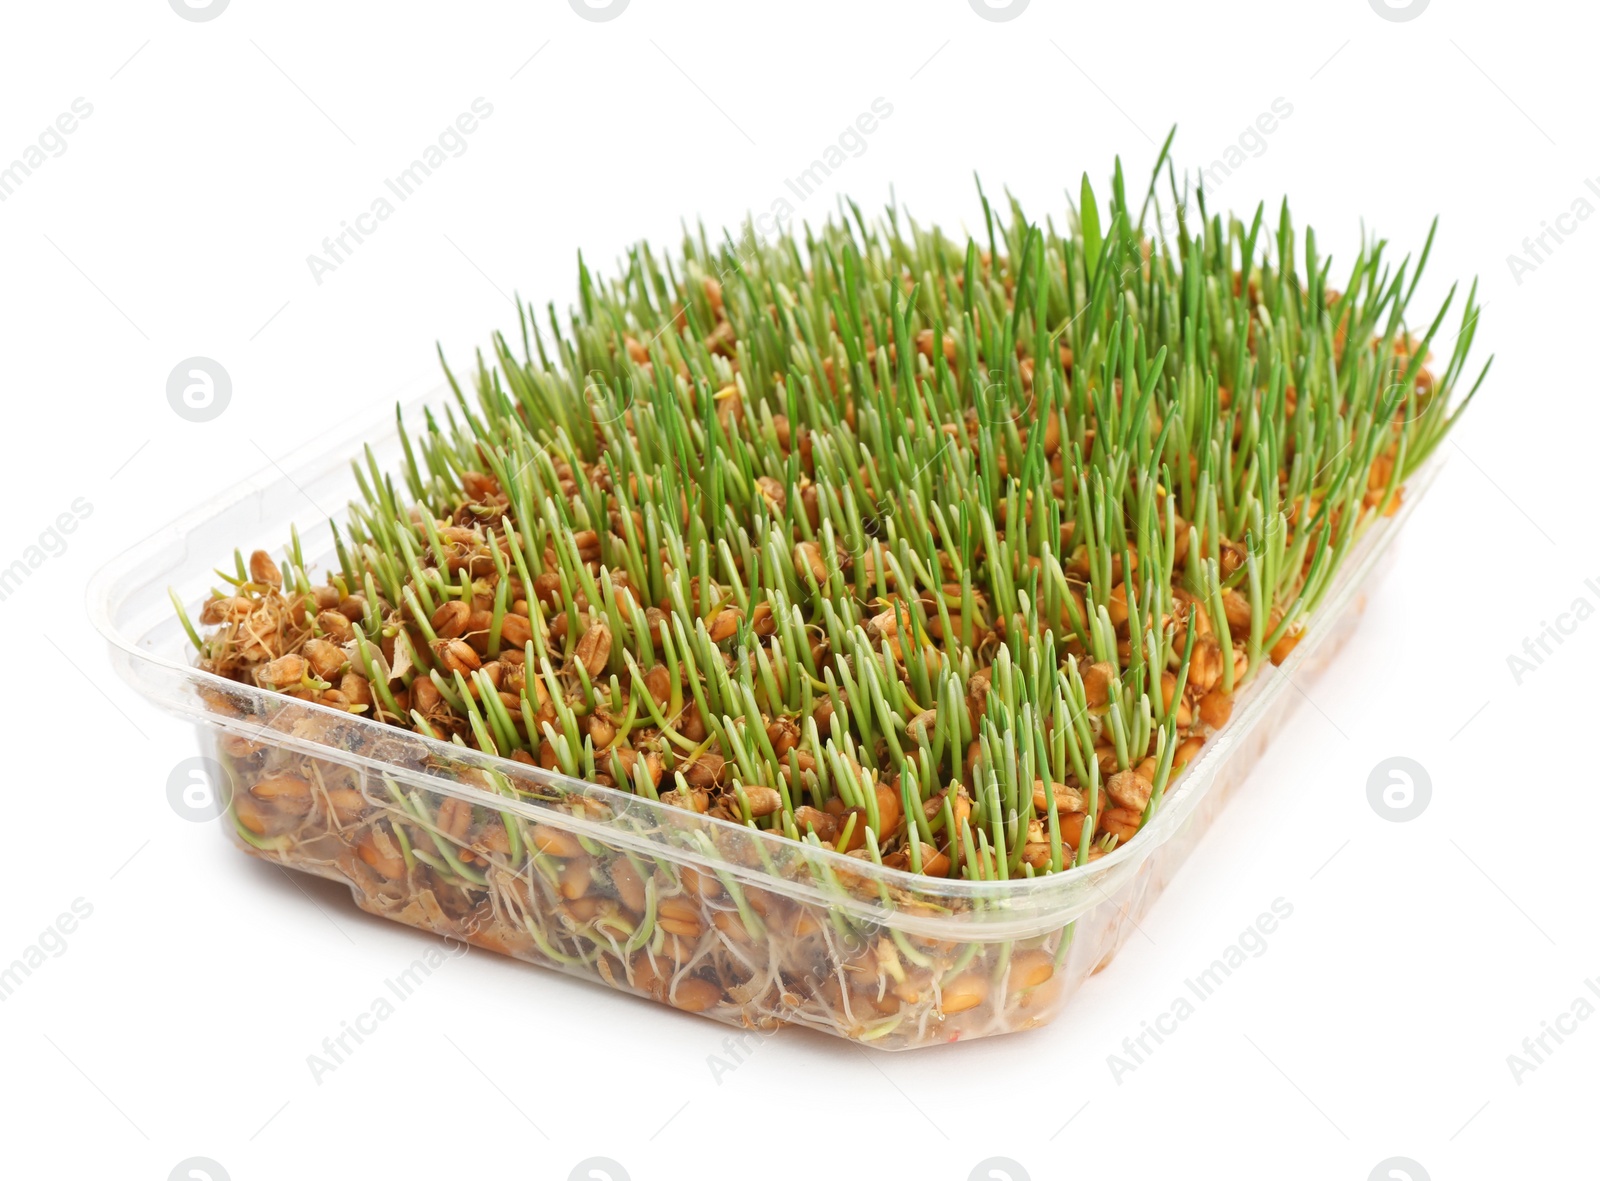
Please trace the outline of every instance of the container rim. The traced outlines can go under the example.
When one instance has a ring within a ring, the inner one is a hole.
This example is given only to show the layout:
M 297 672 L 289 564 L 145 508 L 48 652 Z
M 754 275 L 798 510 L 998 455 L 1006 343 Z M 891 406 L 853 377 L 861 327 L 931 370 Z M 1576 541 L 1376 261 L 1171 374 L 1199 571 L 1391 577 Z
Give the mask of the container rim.
M 1005 905 L 1014 900 L 1045 901 L 1059 895 L 1062 906 L 1072 906 L 1074 890 L 1135 869 L 1177 832 L 1218 769 L 1282 693 L 1306 659 L 1310 658 L 1445 464 L 1446 451 L 1437 447 L 1405 481 L 1405 495 L 1395 515 L 1367 523 L 1294 649 L 1282 665 L 1267 664 L 1241 696 L 1233 716 L 1168 787 L 1162 807 L 1134 838 L 1101 858 L 1052 873 L 993 881 L 935 878 L 849 856 L 825 847 L 807 847 L 825 868 L 879 881 L 915 896 Z M 130 660 L 224 692 L 267 692 L 164 656 L 127 634 L 113 616 L 123 582 L 145 561 L 218 515 L 287 481 L 295 487 L 348 465 L 364 444 L 395 428 L 395 413 L 411 417 L 454 401 L 448 384 L 438 383 L 428 392 L 396 403 L 394 411 L 357 410 L 328 432 L 259 469 L 123 550 L 96 570 L 86 588 L 86 612 L 110 647 Z M 619 788 L 608 787 L 407 731 L 315 703 L 285 698 L 299 709 L 319 712 L 378 737 L 404 736 L 446 763 L 479 765 L 524 779 L 530 776 L 610 805 L 615 812 L 655 812 L 681 827 L 684 811 Z M 469 783 L 440 781 L 429 788 L 503 809 L 510 800 Z M 560 813 L 559 822 L 604 840 L 622 836 L 606 823 Z M 747 839 L 753 832 L 747 825 L 692 813 L 708 832 L 728 831 Z M 749 876 L 790 892 L 800 885 L 757 868 Z M 165 709 L 188 720 L 221 724 L 219 715 Z M 307 740 L 299 740 L 348 761 L 352 752 Z M 152 703 L 164 708 L 119 666 L 119 674 Z M 793 846 L 785 837 L 761 834 Z M 274 742 L 288 736 L 274 731 Z

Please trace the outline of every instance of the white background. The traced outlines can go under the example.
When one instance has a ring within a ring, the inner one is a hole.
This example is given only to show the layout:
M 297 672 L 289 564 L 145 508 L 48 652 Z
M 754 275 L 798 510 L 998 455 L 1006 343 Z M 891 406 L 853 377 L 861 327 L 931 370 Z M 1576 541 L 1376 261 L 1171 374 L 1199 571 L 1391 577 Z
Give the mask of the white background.
M 80 96 L 94 112 L 0 207 L 0 316 L 6 425 L 0 565 L 9 564 L 80 496 L 93 513 L 1 608 L 8 732 L 0 965 L 20 955 L 78 897 L 94 912 L 0 1008 L 5 1174 L 164 1179 L 182 1158 L 211 1157 L 234 1179 L 422 1175 L 562 1179 L 585 1157 L 611 1157 L 631 1179 L 877 1177 L 962 1181 L 983 1158 L 1012 1157 L 1012 1175 L 1366 1178 L 1383 1158 L 1412 1157 L 1434 1178 L 1577 1175 L 1591 1150 L 1600 1020 L 1589 1021 L 1519 1083 L 1506 1061 L 1600 976 L 1591 855 L 1600 802 L 1584 747 L 1600 623 L 1586 622 L 1518 686 L 1506 657 L 1581 596 L 1600 606 L 1591 468 L 1598 416 L 1589 372 L 1600 217 L 1584 224 L 1519 284 L 1506 259 L 1600 178 L 1593 103 L 1593 31 L 1573 7 L 1438 0 L 1410 21 L 1382 19 L 1366 1 L 1032 5 L 1014 21 L 984 21 L 962 0 L 753 2 L 638 0 L 608 24 L 579 19 L 565 0 L 425 4 L 234 1 L 215 21 L 184 21 L 164 1 L 8 4 L 0 37 L 0 165 L 17 155 Z M 799 212 L 820 220 L 841 192 L 880 208 L 890 185 L 919 218 L 974 226 L 973 170 L 1060 224 L 1083 169 L 1103 183 L 1115 153 L 1141 178 L 1174 120 L 1180 166 L 1209 164 L 1280 96 L 1294 112 L 1212 199 L 1240 211 L 1291 194 L 1297 219 L 1346 260 L 1362 223 L 1412 251 L 1443 214 L 1422 303 L 1437 303 L 1453 278 L 1481 277 L 1480 357 L 1499 356 L 1359 633 L 1141 929 L 1048 1030 L 893 1057 L 806 1035 L 776 1037 L 719 1083 L 708 1066 L 724 1028 L 481 952 L 449 965 L 319 1086 L 305 1060 L 415 957 L 427 937 L 359 914 L 341 889 L 289 879 L 172 812 L 163 785 L 194 739 L 115 680 L 81 603 L 98 564 L 190 506 L 349 417 L 434 379 L 433 341 L 464 366 L 492 329 L 514 328 L 510 292 L 565 308 L 576 288 L 576 251 L 604 269 L 638 236 L 670 243 L 681 217 L 719 227 L 761 210 L 879 95 L 894 114 Z M 1106 1059 L 1279 896 L 1295 907 L 1268 946 L 1135 1072 L 1114 1081 Z M 319 286 L 305 259 L 480 95 L 494 113 L 439 173 Z M 184 422 L 166 404 L 168 371 L 196 353 L 218 359 L 233 377 L 233 402 L 215 422 Z M 1393 754 L 1420 760 L 1433 780 L 1432 805 L 1410 824 L 1380 820 L 1365 799 L 1369 771 Z

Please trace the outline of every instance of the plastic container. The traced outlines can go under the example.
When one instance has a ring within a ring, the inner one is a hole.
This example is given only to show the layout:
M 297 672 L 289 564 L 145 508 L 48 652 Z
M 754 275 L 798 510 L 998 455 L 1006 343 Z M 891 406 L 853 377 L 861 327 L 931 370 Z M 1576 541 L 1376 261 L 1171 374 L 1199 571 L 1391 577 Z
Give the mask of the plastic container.
M 196 723 L 230 837 L 251 855 L 350 885 L 357 906 L 376 914 L 756 1031 L 798 1024 L 883 1049 L 904 1049 L 1031 1028 L 1050 1022 L 1085 978 L 1107 965 L 1243 779 L 1302 696 L 1288 681 L 1313 673 L 1337 650 L 1360 616 L 1363 586 L 1440 466 L 1436 459 L 1411 479 L 1397 515 L 1374 522 L 1353 550 L 1300 643 L 1280 668 L 1267 667 L 1237 701 L 1232 719 L 1170 787 L 1159 811 L 1135 838 L 1097 861 L 1056 875 L 997 883 L 936 879 L 875 865 L 265 691 L 199 671 L 167 597 L 170 586 L 192 607 L 216 581 L 211 567 L 236 547 L 280 549 L 293 522 L 303 524 L 356 493 L 348 461 L 366 442 L 386 467 L 399 460 L 393 417 L 387 412 L 337 445 L 291 457 L 159 531 L 100 570 L 90 589 L 90 609 L 120 674 L 158 707 Z M 301 533 L 305 553 L 332 553 L 326 521 Z

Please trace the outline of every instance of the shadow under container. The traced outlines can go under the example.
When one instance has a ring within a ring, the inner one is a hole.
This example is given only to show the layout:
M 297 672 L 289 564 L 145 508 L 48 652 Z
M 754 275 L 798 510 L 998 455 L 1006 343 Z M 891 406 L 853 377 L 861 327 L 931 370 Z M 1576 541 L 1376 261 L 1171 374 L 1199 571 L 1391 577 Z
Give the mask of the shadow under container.
M 245 853 L 349 885 L 357 905 L 371 913 L 755 1031 L 797 1024 L 882 1049 L 906 1049 L 1033 1028 L 1051 1022 L 1083 981 L 1110 962 L 1297 705 L 1302 683 L 1336 652 L 1359 618 L 1365 585 L 1439 467 L 1437 459 L 1412 478 L 1400 511 L 1369 526 L 1288 660 L 1266 668 L 1239 697 L 1232 719 L 1169 787 L 1161 808 L 1134 838 L 1102 858 L 1058 874 L 995 883 L 940 879 L 884 867 L 248 686 L 197 670 L 168 598 L 169 585 L 189 604 L 200 602 L 214 579 L 210 565 L 239 544 L 276 548 L 309 504 L 344 504 L 356 490 L 346 459 L 368 444 L 382 463 L 398 457 L 398 439 L 389 418 L 329 452 L 287 460 L 160 531 L 98 572 L 89 605 L 121 675 L 156 706 L 198 724 L 201 747 L 225 811 L 219 822 Z M 302 534 L 308 554 L 332 549 L 327 524 Z

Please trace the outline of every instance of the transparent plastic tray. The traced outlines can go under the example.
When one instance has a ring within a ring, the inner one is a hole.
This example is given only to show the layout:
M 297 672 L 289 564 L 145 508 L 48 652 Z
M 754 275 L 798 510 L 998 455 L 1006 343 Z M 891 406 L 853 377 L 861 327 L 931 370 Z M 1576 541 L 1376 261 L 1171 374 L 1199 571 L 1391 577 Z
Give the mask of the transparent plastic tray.
M 197 671 L 168 596 L 169 586 L 194 610 L 217 580 L 212 569 L 236 548 L 280 552 L 295 522 L 307 555 L 332 554 L 331 532 L 315 506 L 344 506 L 357 492 L 349 461 L 366 443 L 386 469 L 397 466 L 401 444 L 388 411 L 333 446 L 323 441 L 196 509 L 110 562 L 92 580 L 89 607 L 119 673 L 154 705 L 198 724 L 201 746 L 227 807 L 219 821 L 239 846 L 252 855 L 350 885 L 357 906 L 372 913 L 753 1030 L 802 1025 L 883 1049 L 904 1049 L 1031 1028 L 1051 1022 L 1083 980 L 1109 963 L 1300 700 L 1296 686 L 1332 657 L 1359 619 L 1365 584 L 1437 471 L 1437 458 L 1410 479 L 1398 513 L 1374 522 L 1354 548 L 1300 642 L 1280 668 L 1267 667 L 1240 695 L 1230 721 L 1171 785 L 1159 810 L 1136 837 L 1100 859 L 1055 875 L 1002 882 L 934 879 L 838 854 Z

